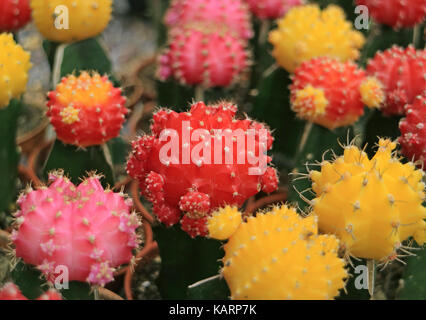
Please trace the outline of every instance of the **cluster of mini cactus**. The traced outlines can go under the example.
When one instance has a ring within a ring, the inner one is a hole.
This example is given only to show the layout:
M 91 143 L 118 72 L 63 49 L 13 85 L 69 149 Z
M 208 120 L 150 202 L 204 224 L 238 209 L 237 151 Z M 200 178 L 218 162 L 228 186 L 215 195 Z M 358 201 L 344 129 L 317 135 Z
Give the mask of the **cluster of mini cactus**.
M 17 31 L 32 20 L 45 40 L 44 46 L 52 71 L 52 89 L 46 96 L 47 117 L 55 133 L 45 162 L 33 176 L 21 168 L 22 182 L 32 181 L 20 195 L 8 202 L 11 223 L 0 222 L 8 227 L 10 243 L 0 246 L 11 250 L 12 267 L 22 264 L 52 286 L 58 279 L 58 267 L 66 267 L 68 280 L 82 283 L 98 297 L 99 289 L 113 281 L 118 269 L 126 264 L 126 286 L 137 262 L 146 252 L 138 247 L 143 242 L 138 230 L 142 223 L 134 208 L 139 208 L 146 220 L 146 248 L 159 248 L 164 272 L 183 272 L 168 279 L 181 278 L 186 295 L 191 287 L 186 274 L 195 271 L 182 267 L 182 260 L 202 266 L 196 259 L 205 259 L 210 273 L 220 271 L 217 278 L 226 282 L 232 299 L 333 299 L 342 294 L 351 278 L 352 258 L 377 262 L 385 267 L 394 260 L 400 261 L 426 242 L 425 172 L 426 156 L 426 51 L 419 46 L 426 9 L 426 0 L 354 0 L 353 4 L 367 6 L 375 29 L 363 33 L 347 19 L 345 11 L 337 5 L 321 6 L 306 0 L 170 0 L 169 8 L 159 15 L 167 30 L 167 42 L 156 56 L 156 76 L 162 82 L 176 82 L 176 93 L 187 92 L 186 86 L 195 87 L 196 97 L 187 111 L 178 111 L 184 105 L 168 103 L 153 112 L 150 133 L 140 135 L 131 143 L 120 136 L 132 107 L 112 70 L 107 51 L 98 38 L 112 19 L 113 0 L 0 0 L 0 129 L 5 126 L 3 111 L 11 111 L 15 103 L 22 105 L 30 68 L 30 54 L 19 45 Z M 348 141 L 353 131 L 367 141 L 367 125 L 375 126 L 375 116 L 394 124 L 398 136 L 379 138 L 375 150 L 361 149 L 360 144 Z M 382 51 L 369 52 L 378 31 L 404 33 L 412 28 L 413 45 L 385 46 Z M 266 117 L 257 122 L 247 115 L 268 113 L 277 98 L 286 112 L 289 136 L 276 132 Z M 28 300 L 25 287 L 12 276 L 0 291 L 0 300 Z M 340 156 L 333 151 L 319 155 L 342 136 L 340 129 L 347 129 L 348 142 Z M 294 156 L 281 148 L 271 153 L 275 138 L 300 143 Z M 8 168 L 7 156 L 18 151 L 14 134 L 7 149 L 0 138 L 0 161 Z M 113 157 L 109 142 L 115 138 L 128 148 L 122 157 Z M 36 300 L 63 300 L 59 292 L 49 289 Z M 158 96 L 141 95 L 140 101 L 160 99 L 167 84 L 158 83 Z M 277 95 L 270 89 L 285 77 L 290 85 Z M 35 167 L 37 160 L 24 158 L 15 160 L 13 171 L 29 162 Z M 115 188 L 116 162 L 121 162 L 120 173 L 125 180 Z M 213 244 L 224 251 L 223 259 L 207 250 Z M 278 178 L 291 170 L 298 177 L 291 182 Z M 99 63 L 88 57 L 95 49 L 104 55 Z M 133 197 L 143 196 L 134 203 L 123 191 L 130 186 Z M 78 185 L 74 168 L 87 173 Z M 297 179 L 308 185 L 306 190 L 297 190 Z M 145 200 L 151 204 L 153 216 L 146 212 Z M 72 157 L 78 153 L 83 162 L 74 164 Z M 259 63 L 253 68 L 251 48 Z M 91 171 L 94 167 L 105 168 L 99 175 Z M 270 47 L 270 66 L 262 52 L 268 52 Z M 241 108 L 228 97 L 231 92 Z M 202 248 L 203 258 L 193 254 Z M 54 158 L 62 151 L 63 162 Z M 393 27 L 380 29 L 376 23 Z M 201 98 L 204 88 L 209 94 Z
M 238 120 L 234 118 L 238 107 L 226 102 L 208 106 L 201 101 L 192 105 L 189 111 L 179 113 L 170 110 L 162 109 L 154 114 L 151 129 L 152 134 L 142 136 L 133 143 L 133 150 L 128 162 L 128 173 L 139 182 L 143 195 L 153 203 L 153 209 L 159 220 L 168 226 L 181 222 L 182 227 L 191 237 L 207 235 L 206 221 L 211 211 L 225 204 L 240 206 L 250 197 L 261 191 L 269 193 L 275 191 L 278 186 L 278 177 L 274 168 L 265 166 L 272 160 L 268 156 L 263 169 L 260 162 L 256 164 L 249 158 L 267 156 L 262 154 L 272 148 L 273 139 L 267 127 L 250 119 Z M 238 147 L 241 137 L 232 135 L 240 131 L 244 140 L 248 134 L 253 133 L 254 144 L 252 151 Z M 192 136 L 197 132 L 197 140 Z
M 36 190 L 29 189 L 18 198 L 19 209 L 16 213 L 16 230 L 11 234 L 16 256 L 29 264 L 36 266 L 43 274 L 48 281 L 53 283 L 57 275 L 55 270 L 57 266 L 67 266 L 70 280 L 80 281 L 102 286 L 113 280 L 114 268 L 126 263 L 130 263 L 133 257 L 132 250 L 139 246 L 139 238 L 136 231 L 140 224 L 137 214 L 129 212 L 133 205 L 132 200 L 126 198 L 124 194 L 115 193 L 108 189 L 104 190 L 99 180 L 100 176 L 92 175 L 87 178 L 77 187 L 60 171 L 49 175 L 50 185 Z

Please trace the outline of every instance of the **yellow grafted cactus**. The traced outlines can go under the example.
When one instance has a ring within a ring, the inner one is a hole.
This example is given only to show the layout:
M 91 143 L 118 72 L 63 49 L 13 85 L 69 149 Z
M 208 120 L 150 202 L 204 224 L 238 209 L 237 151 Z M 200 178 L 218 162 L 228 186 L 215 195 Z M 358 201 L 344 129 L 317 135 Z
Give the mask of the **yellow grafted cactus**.
M 340 240 L 342 246 L 350 255 L 361 258 L 374 259 L 385 263 L 396 258 L 398 253 L 398 249 L 404 249 L 401 243 L 412 236 L 420 246 L 426 242 L 426 208 L 422 206 L 425 196 L 425 185 L 422 181 L 423 171 L 417 168 L 411 163 L 402 164 L 395 154 L 396 143 L 386 139 L 380 139 L 377 152 L 371 160 L 364 152 L 355 146 L 347 146 L 344 151 L 344 155 L 331 162 L 325 161 L 321 164 L 321 171 L 311 171 L 312 188 L 317 197 L 312 201 L 313 213 L 319 217 L 319 227 L 322 232 L 335 234 Z
M 52 41 L 65 43 L 79 41 L 97 36 L 106 28 L 111 18 L 112 6 L 112 0 L 31 0 L 31 5 L 33 12 L 33 19 L 39 31 L 47 39 Z
M 344 288 L 344 280 L 347 275 L 345 268 L 345 262 L 337 256 L 339 241 L 332 235 L 318 235 L 317 228 L 317 218 L 313 215 L 303 218 L 292 208 L 281 206 L 264 213 L 258 213 L 256 217 L 250 217 L 236 229 L 224 246 L 225 254 L 223 261 L 222 273 L 230 289 L 232 299 L 331 299 L 338 295 L 339 289 Z M 226 220 L 226 215 L 234 216 L 234 211 L 229 208 L 223 211 L 221 215 L 211 218 L 210 225 L 215 218 L 221 221 Z
M 237 229 L 242 222 L 242 217 L 237 207 L 226 206 L 214 212 L 208 220 L 207 226 L 210 237 L 215 239 L 222 240 L 228 239 Z
M 369 77 L 361 83 L 360 88 L 360 93 L 362 98 L 362 102 L 369 108 L 380 108 L 384 102 L 385 98 L 383 86 L 375 77 Z
M 363 46 L 365 42 L 364 36 L 359 32 L 353 29 L 351 22 L 347 21 L 343 10 L 339 6 L 331 5 L 322 11 L 318 5 L 306 5 L 293 7 L 283 18 L 278 21 L 278 28 L 270 32 L 269 39 L 275 48 L 272 53 L 278 64 L 291 73 L 304 61 L 317 57 L 326 56 L 338 59 L 343 62 L 357 59 L 360 55 L 359 51 Z
M 31 67 L 30 58 L 30 53 L 26 52 L 20 45 L 16 44 L 11 34 L 2 33 L 4 34 L 0 34 L 0 108 L 8 106 L 11 99 L 18 97 L 25 92 L 28 79 L 28 72 Z

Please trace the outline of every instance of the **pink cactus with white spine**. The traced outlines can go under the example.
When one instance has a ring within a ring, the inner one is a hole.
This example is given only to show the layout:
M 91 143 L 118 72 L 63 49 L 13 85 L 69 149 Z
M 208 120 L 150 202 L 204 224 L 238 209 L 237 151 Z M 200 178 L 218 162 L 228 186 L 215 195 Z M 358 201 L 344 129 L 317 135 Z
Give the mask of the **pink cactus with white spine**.
M 115 193 L 110 190 L 104 190 L 100 182 L 100 176 L 93 174 L 84 180 L 79 186 L 75 186 L 61 171 L 49 175 L 50 185 L 36 190 L 30 189 L 19 197 L 18 204 L 20 209 L 16 214 L 16 221 L 18 228 L 12 233 L 12 240 L 15 247 L 16 256 L 20 258 L 26 263 L 36 266 L 45 276 L 48 281 L 53 282 L 55 278 L 55 267 L 64 266 L 68 269 L 70 281 L 86 281 L 93 285 L 104 285 L 113 280 L 113 274 L 114 268 L 131 262 L 133 257 L 133 249 L 137 248 L 140 240 L 136 232 L 140 222 L 136 213 L 129 213 L 134 203 L 122 193 Z
M 250 12 L 246 3 L 242 0 L 173 0 L 165 16 L 165 24 L 170 28 L 180 27 L 192 22 L 210 22 L 219 25 L 225 25 L 229 28 L 236 31 L 242 39 L 249 39 L 253 36 L 253 32 L 250 19 Z
M 159 59 L 159 68 L 157 74 L 160 80 L 165 81 L 172 77 L 182 84 L 187 85 L 202 86 L 206 88 L 213 87 L 227 87 L 237 82 L 243 75 L 250 64 L 249 59 L 250 55 L 246 48 L 246 42 L 225 26 L 219 26 L 206 23 L 194 23 L 186 26 L 173 29 L 169 34 L 169 44 Z

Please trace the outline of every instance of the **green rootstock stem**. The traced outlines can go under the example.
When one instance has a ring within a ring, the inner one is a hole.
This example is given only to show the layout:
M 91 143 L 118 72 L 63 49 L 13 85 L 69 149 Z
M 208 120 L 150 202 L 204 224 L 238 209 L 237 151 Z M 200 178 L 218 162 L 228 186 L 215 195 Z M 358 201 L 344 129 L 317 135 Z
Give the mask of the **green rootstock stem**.
M 160 276 L 158 280 L 158 286 L 163 299 L 190 299 L 192 295 L 188 295 L 188 286 L 189 286 L 203 279 L 217 275 L 221 265 L 219 261 L 223 256 L 223 251 L 221 248 L 221 242 L 214 240 L 203 238 L 192 239 L 177 225 L 170 228 L 162 226 L 158 226 L 154 228 L 155 239 L 159 246 L 160 254 L 162 261 Z
M 61 141 L 56 140 L 51 150 L 47 161 L 43 171 L 43 175 L 44 179 L 47 179 L 49 172 L 60 169 L 63 169 L 65 173 L 75 185 L 81 182 L 81 178 L 85 177 L 87 173 L 95 171 L 104 176 L 102 182 L 105 187 L 106 185 L 114 186 L 114 177 L 109 147 L 108 145 L 100 146 L 95 146 L 84 149 L 69 145 L 65 145 Z M 109 152 L 105 152 L 106 149 Z
M 17 100 L 12 100 L 8 107 L 0 109 L 0 164 L 1 162 L 0 171 L 0 211 L 8 210 L 10 205 L 14 200 L 16 193 L 16 186 L 17 170 L 19 159 L 19 155 L 16 143 L 18 120 L 21 110 L 21 101 Z
M 425 270 L 426 262 L 426 250 L 423 248 L 415 248 L 416 251 L 412 252 L 416 255 L 408 257 L 405 261 L 407 264 L 405 267 L 403 277 L 403 284 L 401 289 L 397 298 L 401 299 L 412 300 L 426 300 L 426 274 Z

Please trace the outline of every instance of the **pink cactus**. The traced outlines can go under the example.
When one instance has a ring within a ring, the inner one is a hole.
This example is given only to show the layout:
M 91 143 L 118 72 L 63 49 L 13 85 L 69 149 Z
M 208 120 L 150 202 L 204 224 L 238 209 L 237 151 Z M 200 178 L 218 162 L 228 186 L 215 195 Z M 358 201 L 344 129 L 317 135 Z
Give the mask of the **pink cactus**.
M 247 160 L 259 155 L 262 146 L 264 152 L 271 149 L 273 140 L 272 136 L 264 125 L 249 119 L 239 120 L 234 118 L 238 107 L 229 103 L 222 103 L 212 106 L 207 106 L 202 102 L 192 104 L 190 111 L 179 113 L 168 110 L 161 110 L 154 114 L 151 130 L 153 134 L 143 136 L 133 143 L 133 150 L 128 162 L 128 171 L 131 176 L 139 181 L 143 195 L 153 203 L 153 209 L 159 220 L 168 226 L 181 222 L 182 228 L 192 237 L 206 235 L 205 222 L 211 211 L 225 204 L 241 206 L 247 199 L 260 191 L 269 193 L 277 189 L 278 179 L 275 169 L 267 166 L 271 158 L 262 153 L 265 158 L 263 170 L 252 172 L 254 160 Z M 234 134 L 240 130 L 243 139 L 252 132 L 254 146 L 251 151 L 247 137 L 247 143 L 242 149 L 238 138 L 232 140 L 231 144 L 226 144 L 224 133 Z M 164 151 L 172 140 L 167 142 L 163 135 L 173 134 L 177 139 L 178 154 L 170 160 Z M 201 143 L 194 140 L 194 134 L 202 132 L 199 138 L 204 142 L 203 157 L 198 157 L 194 151 Z M 191 134 L 193 139 L 185 140 L 187 134 Z M 221 135 L 215 130 L 221 130 Z
M 165 16 L 165 23 L 170 28 L 181 27 L 189 23 L 196 22 L 208 22 L 219 26 L 224 25 L 233 30 L 243 39 L 250 39 L 253 35 L 253 33 L 250 18 L 250 12 L 246 3 L 242 0 L 173 0 Z
M 16 256 L 22 258 L 26 263 L 37 266 L 46 277 L 47 281 L 54 281 L 56 274 L 56 266 L 65 266 L 68 271 L 70 281 L 86 281 L 95 285 L 104 285 L 113 280 L 112 272 L 114 268 L 130 262 L 133 256 L 131 251 L 139 245 L 139 239 L 135 231 L 140 224 L 137 215 L 130 212 L 132 201 L 125 198 L 124 194 L 115 193 L 110 190 L 105 190 L 100 183 L 99 176 L 91 175 L 77 187 L 59 172 L 53 173 L 48 177 L 52 184 L 35 191 L 31 190 L 19 197 L 18 204 L 21 208 L 16 214 L 18 229 L 12 233 L 12 238 L 16 252 Z
M 249 54 L 246 50 L 244 41 L 234 34 L 226 27 L 215 26 L 208 24 L 192 24 L 181 28 L 177 28 L 170 32 L 169 37 L 169 46 L 160 57 L 159 64 L 158 77 L 164 81 L 171 77 L 187 85 L 200 85 L 206 87 L 227 87 L 238 81 L 249 64 Z
M 292 7 L 304 4 L 305 0 L 245 0 L 249 5 L 252 12 L 256 16 L 261 19 L 277 19 L 285 15 Z
M 10 283 L 6 283 L 0 291 L 0 300 L 28 300 L 22 293 L 18 287 L 13 283 L 9 282 Z M 35 300 L 62 300 L 62 296 L 55 290 L 53 289 L 49 289 L 38 298 Z

